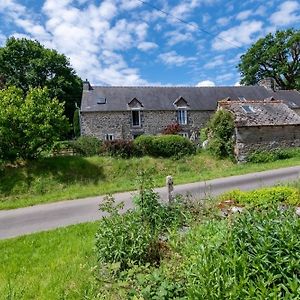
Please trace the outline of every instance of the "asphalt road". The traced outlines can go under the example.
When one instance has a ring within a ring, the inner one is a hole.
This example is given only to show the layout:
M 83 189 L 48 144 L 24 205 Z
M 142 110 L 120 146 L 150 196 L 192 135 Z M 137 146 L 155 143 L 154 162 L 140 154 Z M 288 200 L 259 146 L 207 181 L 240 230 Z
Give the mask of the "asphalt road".
M 36 232 L 48 230 L 73 224 L 97 220 L 104 215 L 98 209 L 99 203 L 103 200 L 103 196 L 86 198 L 39 205 L 11 210 L 4 210 L 0 211 L 0 239 L 5 239 Z M 290 182 L 300 178 L 300 166 L 279 169 L 223 178 L 206 181 L 180 185 L 175 186 L 174 191 L 175 194 L 189 195 L 193 198 L 203 199 L 211 196 L 215 196 L 225 191 L 238 188 L 245 190 L 254 189 L 258 187 L 274 185 L 283 182 Z M 135 192 L 127 192 L 113 195 L 117 202 L 124 201 L 125 205 L 125 210 L 132 208 L 133 206 L 131 199 Z M 160 194 L 162 199 L 167 199 L 167 192 L 166 188 L 157 188 L 156 191 Z

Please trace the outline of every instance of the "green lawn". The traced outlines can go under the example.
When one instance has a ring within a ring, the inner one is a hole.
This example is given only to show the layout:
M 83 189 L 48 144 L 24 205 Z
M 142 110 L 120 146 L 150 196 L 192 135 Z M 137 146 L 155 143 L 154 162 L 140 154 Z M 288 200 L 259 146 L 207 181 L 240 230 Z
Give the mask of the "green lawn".
M 95 284 L 92 270 L 96 263 L 93 249 L 95 232 L 97 227 L 97 223 L 88 223 L 55 230 L 7 240 L 0 241 L 0 299 L 14 299 L 18 300 L 31 299 L 45 300 L 54 299 L 83 299 L 94 294 L 94 290 Z
M 235 164 L 229 160 L 217 160 L 204 152 L 196 155 L 176 160 L 172 159 L 152 158 L 148 157 L 127 159 L 104 157 L 92 157 L 88 158 L 78 157 L 67 157 L 47 158 L 29 162 L 20 166 L 9 166 L 0 172 L 0 209 L 10 209 L 43 203 L 112 193 L 136 189 L 136 181 L 139 171 L 147 169 L 153 178 L 155 186 L 163 186 L 167 175 L 173 175 L 175 184 L 192 182 L 226 176 L 242 174 L 276 168 L 300 165 L 300 156 L 275 162 L 255 164 Z

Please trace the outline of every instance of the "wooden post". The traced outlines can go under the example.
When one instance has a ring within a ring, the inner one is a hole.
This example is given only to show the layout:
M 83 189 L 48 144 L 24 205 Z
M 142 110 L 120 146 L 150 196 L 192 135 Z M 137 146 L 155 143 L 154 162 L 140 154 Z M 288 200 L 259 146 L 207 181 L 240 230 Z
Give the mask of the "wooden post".
M 170 204 L 173 200 L 173 192 L 174 188 L 173 183 L 173 177 L 169 175 L 169 176 L 166 177 L 166 183 L 168 194 L 168 200 Z

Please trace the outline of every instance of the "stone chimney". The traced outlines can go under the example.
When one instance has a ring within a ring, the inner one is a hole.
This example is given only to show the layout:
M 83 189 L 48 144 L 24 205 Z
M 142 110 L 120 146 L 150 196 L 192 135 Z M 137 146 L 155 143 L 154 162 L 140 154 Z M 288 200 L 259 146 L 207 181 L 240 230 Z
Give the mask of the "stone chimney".
M 83 90 L 86 91 L 93 90 L 93 89 L 88 80 L 87 78 L 83 83 Z
M 265 78 L 259 81 L 258 84 L 260 86 L 264 86 L 266 89 L 274 91 L 278 90 L 279 88 L 277 84 L 273 78 L 269 77 L 267 78 Z

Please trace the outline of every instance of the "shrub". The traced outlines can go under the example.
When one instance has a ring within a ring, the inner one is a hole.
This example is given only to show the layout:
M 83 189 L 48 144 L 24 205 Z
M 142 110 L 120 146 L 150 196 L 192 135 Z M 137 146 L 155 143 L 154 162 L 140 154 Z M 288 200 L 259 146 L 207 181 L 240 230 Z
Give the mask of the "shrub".
M 71 142 L 71 145 L 75 152 L 80 155 L 84 156 L 88 156 L 99 155 L 101 152 L 102 141 L 95 137 L 91 136 L 82 136 L 77 139 Z
M 80 112 L 78 107 L 74 112 L 73 119 L 73 127 L 74 135 L 77 139 L 80 135 Z
M 114 210 L 105 209 L 103 205 L 114 205 L 114 198 L 107 198 L 107 202 L 102 205 L 102 210 L 110 212 L 110 216 L 102 218 L 96 236 L 96 244 L 98 261 L 102 263 L 120 263 L 120 270 L 124 269 L 133 262 L 136 263 L 144 263 L 149 259 L 150 261 L 150 246 L 153 241 L 153 237 L 152 237 L 149 229 L 141 225 L 139 213 L 133 212 L 129 212 L 122 215 L 118 211 L 119 207 L 115 207 Z
M 296 188 L 290 187 L 279 186 L 273 187 L 263 188 L 252 191 L 247 191 L 235 190 L 228 192 L 224 194 L 219 197 L 220 200 L 233 200 L 239 203 L 239 204 L 243 204 L 253 206 L 268 206 L 271 204 L 276 204 L 283 203 L 291 205 L 295 205 L 300 203 L 300 192 Z
M 232 115 L 228 110 L 220 109 L 212 116 L 208 123 L 207 129 L 202 131 L 202 136 L 205 135 L 208 139 L 208 144 L 207 148 L 209 152 L 211 152 L 215 156 L 219 158 L 228 157 L 233 157 L 233 144 L 234 124 L 234 120 Z
M 135 149 L 133 142 L 134 141 L 128 140 L 124 140 L 118 139 L 120 140 L 106 141 L 104 143 L 103 151 L 112 156 L 116 156 L 124 158 L 128 158 L 134 156 L 132 155 L 136 154 Z
M 187 281 L 187 299 L 193 299 L 297 299 L 300 291 L 299 283 L 300 277 L 299 271 L 300 259 L 299 255 L 300 247 L 299 235 L 300 231 L 300 220 L 291 209 L 283 212 L 274 207 L 263 211 L 251 210 L 237 216 L 232 220 L 226 220 L 220 221 L 212 220 L 194 228 L 187 235 L 183 253 L 186 258 L 185 266 Z
M 181 126 L 177 123 L 175 123 L 167 125 L 165 129 L 162 132 L 162 134 L 171 134 L 173 135 L 178 133 L 182 130 Z
M 177 157 L 194 154 L 196 151 L 196 146 L 192 142 L 185 138 L 181 136 L 177 135 L 163 135 L 159 136 L 141 136 L 137 138 L 134 142 L 135 146 L 144 155 L 148 155 L 156 157 Z
M 299 148 L 289 148 L 287 149 L 278 149 L 267 151 L 268 150 L 255 151 L 249 154 L 248 158 L 247 156 L 247 160 L 248 162 L 259 163 L 263 163 L 286 159 L 291 158 L 296 156 L 300 154 Z
M 147 173 L 143 172 L 140 178 L 140 193 L 133 199 L 137 207 L 135 211 L 132 211 L 122 214 L 118 211 L 123 207 L 123 203 L 116 205 L 115 200 L 111 197 L 106 197 L 105 201 L 100 205 L 100 209 L 109 213 L 109 215 L 103 218 L 96 235 L 96 244 L 98 260 L 103 263 L 119 263 L 122 271 L 132 264 L 143 264 L 148 262 L 154 264 L 160 263 L 159 236 L 164 233 L 167 229 L 182 226 L 186 220 L 186 216 L 182 211 L 183 206 L 180 201 L 175 201 L 170 205 L 161 204 L 158 194 L 153 191 L 152 184 L 147 177 Z

